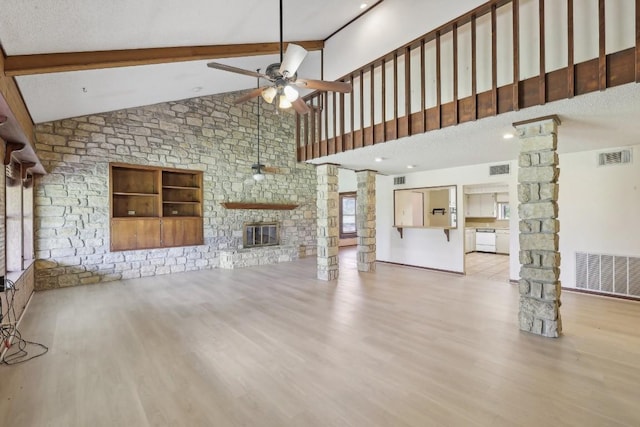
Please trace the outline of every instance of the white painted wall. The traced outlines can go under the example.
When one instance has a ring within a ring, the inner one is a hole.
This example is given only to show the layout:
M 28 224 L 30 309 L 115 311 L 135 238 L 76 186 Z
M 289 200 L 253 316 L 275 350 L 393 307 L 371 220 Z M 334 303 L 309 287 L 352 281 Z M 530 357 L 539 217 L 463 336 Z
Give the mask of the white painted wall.
M 457 185 L 457 198 L 458 212 L 464 212 L 464 201 L 463 186 L 472 184 L 508 182 L 511 203 L 517 207 L 517 162 L 513 161 L 511 165 L 512 172 L 511 176 L 489 177 L 489 164 L 413 173 L 406 175 L 405 185 L 393 186 L 393 176 L 378 176 L 376 182 L 377 202 L 376 206 L 377 224 L 377 260 L 458 272 L 464 272 L 464 215 L 458 215 L 458 228 L 450 231 L 450 241 L 448 242 L 442 229 L 424 229 L 406 228 L 402 231 L 405 237 L 401 238 L 398 232 L 393 226 L 393 189 L 453 185 Z M 512 209 L 512 216 L 510 222 L 511 238 L 510 253 L 510 278 L 516 280 L 519 274 L 518 245 L 518 224 L 517 209 Z
M 597 155 L 602 150 L 564 154 L 560 155 L 559 202 L 561 273 L 560 280 L 564 287 L 575 287 L 575 251 L 640 257 L 640 161 L 640 145 L 631 147 L 636 158 L 632 164 L 603 167 L 597 166 Z M 487 170 L 488 164 L 423 172 L 406 175 L 406 184 L 402 186 L 393 186 L 393 177 L 377 176 L 377 260 L 460 272 L 464 271 L 464 219 L 460 217 L 458 229 L 450 232 L 451 241 L 447 242 L 442 229 L 404 229 L 404 239 L 393 227 L 393 202 L 392 197 L 394 189 L 428 186 L 457 185 L 458 212 L 464 212 L 464 198 L 462 189 L 464 185 L 505 181 L 504 177 L 489 179 Z M 510 280 L 519 279 L 519 240 L 517 186 L 517 161 L 511 161 L 512 174 L 508 177 L 509 201 L 512 206 L 510 224 Z M 560 129 L 559 144 L 563 143 Z
M 445 1 L 387 0 L 326 42 L 324 58 L 324 77 L 330 80 L 337 79 L 427 33 L 444 23 L 484 3 L 473 0 L 446 2 L 446 7 L 439 8 L 438 4 Z M 521 80 L 539 75 L 540 67 L 539 0 L 521 0 L 519 18 L 519 76 Z M 567 31 L 567 1 L 546 1 L 545 6 L 545 63 L 547 72 L 564 67 L 568 64 Z M 635 46 L 635 20 L 634 3 L 630 0 L 611 0 L 606 2 L 606 46 L 607 54 Z M 574 7 L 575 63 L 581 62 L 598 57 L 598 0 L 582 0 Z M 511 3 L 497 9 L 497 85 L 502 86 L 513 83 L 513 9 Z M 491 14 L 484 14 L 477 20 L 477 91 L 482 92 L 490 89 L 492 80 L 491 59 Z M 364 127 L 371 125 L 371 73 L 368 69 L 363 76 L 363 91 L 360 90 L 360 76 L 354 76 L 354 93 L 345 97 L 345 132 L 351 132 L 351 96 L 354 100 L 354 130 L 360 129 L 360 99 L 364 99 Z M 458 29 L 458 97 L 471 95 L 471 25 L 467 24 Z M 441 36 L 441 93 L 443 104 L 453 100 L 453 35 L 449 32 Z M 428 109 L 436 105 L 436 53 L 435 40 L 425 44 L 425 104 Z M 419 49 L 413 49 L 410 56 L 411 112 L 420 111 L 421 104 Z M 392 120 L 394 113 L 394 72 L 393 61 L 386 62 L 385 120 Z M 405 58 L 403 54 L 397 59 L 398 115 L 405 116 Z M 375 98 L 373 119 L 375 123 L 382 123 L 382 69 L 378 67 L 373 71 Z M 333 117 L 333 94 L 329 93 L 328 116 Z M 328 133 L 330 138 L 335 135 L 333 120 L 329 120 Z M 338 102 L 336 115 L 338 122 L 341 114 Z
M 561 267 L 561 281 L 563 286 L 575 287 L 575 251 L 617 255 L 640 256 L 640 161 L 640 144 L 633 147 L 633 153 L 636 157 L 632 164 L 602 167 L 597 166 L 597 154 L 601 151 L 589 151 L 560 155 L 559 204 Z M 561 143 L 561 127 L 558 135 Z

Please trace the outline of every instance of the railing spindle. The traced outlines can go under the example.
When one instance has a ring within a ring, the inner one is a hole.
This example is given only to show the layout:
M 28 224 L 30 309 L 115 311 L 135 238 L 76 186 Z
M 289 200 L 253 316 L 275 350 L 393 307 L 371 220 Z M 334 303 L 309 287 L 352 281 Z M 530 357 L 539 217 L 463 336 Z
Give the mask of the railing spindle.
M 568 16 L 568 56 L 567 79 L 568 98 L 573 98 L 575 91 L 575 75 L 574 52 L 574 28 L 573 5 L 573 0 L 567 0 Z
M 598 2 L 599 14 L 598 12 L 599 42 L 599 60 L 598 71 L 599 89 L 602 91 L 606 89 L 606 54 L 605 9 L 605 0 L 599 0 Z
M 513 94 L 512 103 L 514 112 L 519 110 L 519 85 L 520 87 L 519 78 L 519 0 L 512 0 L 512 7 L 513 41 Z
M 436 128 L 438 129 L 442 127 L 442 119 L 441 108 L 442 100 L 441 87 L 442 83 L 441 78 L 441 42 L 440 33 L 439 30 L 436 34 L 436 98 L 437 115 L 436 122 L 437 120 Z
M 360 139 L 359 146 L 362 147 L 365 145 L 364 132 L 364 74 L 364 70 L 361 68 L 359 77 L 360 81 L 359 80 L 360 92 Z
M 375 126 L 375 95 L 374 97 L 375 92 L 374 65 L 372 64 L 370 68 L 370 106 L 371 126 L 372 130 L 371 135 L 371 139 L 373 145 L 376 141 L 375 135 L 376 137 Z
M 427 122 L 426 99 L 426 78 L 425 55 L 425 39 L 423 38 L 420 42 L 420 62 L 421 77 L 420 81 L 421 93 L 421 105 L 422 131 L 426 133 L 427 127 Z
M 472 15 L 471 20 L 471 75 L 472 117 L 472 121 L 477 119 L 477 52 L 476 15 Z
M 493 115 L 498 115 L 497 84 L 497 7 L 494 3 L 491 7 L 491 26 L 492 48 L 492 107 Z
M 458 124 L 459 120 L 458 101 L 458 27 L 457 23 L 454 23 L 452 31 L 453 35 L 453 120 L 454 124 Z
M 539 64 L 540 68 L 539 83 L 539 99 L 540 105 L 544 105 L 546 102 L 546 69 L 545 36 L 545 0 L 539 0 L 539 37 L 540 55 Z

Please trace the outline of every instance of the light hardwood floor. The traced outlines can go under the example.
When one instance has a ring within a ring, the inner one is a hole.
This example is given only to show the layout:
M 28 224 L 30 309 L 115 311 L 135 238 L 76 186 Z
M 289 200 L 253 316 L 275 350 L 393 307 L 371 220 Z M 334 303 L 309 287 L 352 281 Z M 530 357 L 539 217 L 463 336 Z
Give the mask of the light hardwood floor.
M 0 425 L 8 426 L 496 426 L 640 426 L 640 303 L 564 292 L 562 309 L 565 333 L 560 339 L 547 339 L 519 332 L 517 324 L 518 286 L 498 286 L 487 280 L 379 263 L 377 273 L 357 273 L 351 251 L 343 252 L 340 280 L 329 284 L 315 279 L 315 258 L 265 267 L 195 272 L 36 293 L 21 326 L 24 337 L 49 345 L 49 354 L 22 365 L 0 368 Z

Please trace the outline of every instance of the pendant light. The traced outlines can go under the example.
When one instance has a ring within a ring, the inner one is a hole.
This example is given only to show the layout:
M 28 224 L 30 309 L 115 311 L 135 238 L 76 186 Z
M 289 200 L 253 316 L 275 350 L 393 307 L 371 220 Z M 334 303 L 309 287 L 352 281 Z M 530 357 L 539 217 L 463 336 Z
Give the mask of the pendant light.
M 262 172 L 262 166 L 260 162 L 260 107 L 261 99 L 259 96 L 257 99 L 257 163 L 252 166 L 253 171 L 254 169 L 253 179 L 258 182 L 259 182 L 265 179 L 265 175 Z M 258 80 L 258 88 L 259 86 L 259 78 Z M 259 68 L 257 71 L 260 72 Z

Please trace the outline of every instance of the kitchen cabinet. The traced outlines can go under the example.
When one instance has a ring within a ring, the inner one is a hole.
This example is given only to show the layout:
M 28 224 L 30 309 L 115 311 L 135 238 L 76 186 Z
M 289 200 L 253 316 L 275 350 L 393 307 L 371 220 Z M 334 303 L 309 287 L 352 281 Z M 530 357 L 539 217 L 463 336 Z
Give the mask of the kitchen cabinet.
M 502 254 L 509 254 L 510 246 L 510 230 L 504 230 L 496 229 L 496 252 Z
M 475 251 L 476 241 L 476 230 L 474 229 L 466 229 L 465 232 L 465 253 L 469 253 Z
M 485 193 L 483 194 L 468 194 L 466 197 L 466 217 L 483 218 L 496 218 L 496 193 Z

